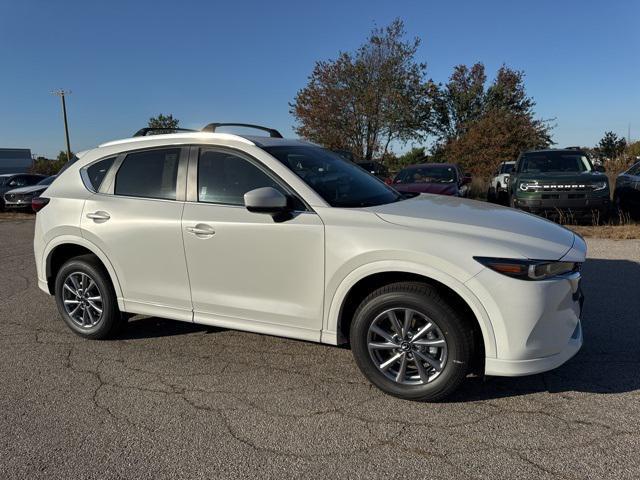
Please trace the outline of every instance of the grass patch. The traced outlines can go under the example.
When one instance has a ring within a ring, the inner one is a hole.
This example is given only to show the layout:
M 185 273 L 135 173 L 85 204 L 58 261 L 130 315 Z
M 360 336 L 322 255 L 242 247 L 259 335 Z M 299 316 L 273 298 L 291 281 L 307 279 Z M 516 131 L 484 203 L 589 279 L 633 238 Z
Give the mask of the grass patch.
M 31 219 L 35 219 L 35 214 L 29 212 L 9 211 L 0 212 L 0 221 L 23 220 Z
M 595 238 L 621 240 L 634 239 L 640 239 L 640 224 L 631 224 L 617 225 L 609 224 L 607 225 L 590 226 L 584 225 L 564 225 L 564 226 L 586 238 Z

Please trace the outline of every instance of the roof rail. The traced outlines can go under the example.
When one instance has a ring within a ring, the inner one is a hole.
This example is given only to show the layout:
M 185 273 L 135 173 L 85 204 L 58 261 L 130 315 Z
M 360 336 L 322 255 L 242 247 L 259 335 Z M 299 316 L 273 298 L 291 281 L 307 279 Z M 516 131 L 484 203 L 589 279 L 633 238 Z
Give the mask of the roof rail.
M 234 123 L 211 123 L 202 128 L 202 132 L 215 132 L 218 127 L 223 127 L 230 126 L 251 128 L 261 130 L 268 132 L 270 137 L 275 138 L 284 138 L 277 130 L 270 128 L 262 126 L 252 124 Z
M 133 137 L 147 136 L 149 133 L 154 132 L 172 133 L 181 132 L 193 132 L 198 131 L 192 129 L 164 127 L 147 127 L 141 129 L 134 133 Z

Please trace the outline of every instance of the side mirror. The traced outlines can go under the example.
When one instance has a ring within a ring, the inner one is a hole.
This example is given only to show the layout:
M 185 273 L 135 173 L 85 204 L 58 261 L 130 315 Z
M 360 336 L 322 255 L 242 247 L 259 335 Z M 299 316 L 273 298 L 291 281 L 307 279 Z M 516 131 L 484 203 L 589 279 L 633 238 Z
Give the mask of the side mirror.
M 463 185 L 467 185 L 471 183 L 472 182 L 472 178 L 471 174 L 467 173 L 464 173 L 462 179 L 461 184 Z
M 281 192 L 271 187 L 262 187 L 250 191 L 244 194 L 244 203 L 247 210 L 257 213 L 262 213 L 275 214 L 284 212 L 289 210 L 287 199 Z
M 605 173 L 606 171 L 604 166 L 600 165 L 596 165 L 594 168 L 594 169 L 596 172 Z

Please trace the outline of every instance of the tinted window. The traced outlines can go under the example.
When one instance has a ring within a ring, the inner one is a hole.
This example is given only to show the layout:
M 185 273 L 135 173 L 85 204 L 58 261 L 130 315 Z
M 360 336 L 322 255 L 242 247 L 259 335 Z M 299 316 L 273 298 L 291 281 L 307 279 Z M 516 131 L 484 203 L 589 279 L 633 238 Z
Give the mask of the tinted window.
M 254 189 L 264 187 L 273 187 L 286 195 L 290 194 L 266 173 L 251 162 L 232 153 L 212 150 L 201 150 L 198 165 L 198 201 L 231 205 L 244 205 L 244 194 Z M 304 206 L 296 198 L 293 207 L 297 210 L 303 210 Z
M 87 177 L 89 181 L 91 187 L 94 191 L 98 191 L 103 180 L 107 172 L 112 165 L 116 157 L 114 157 L 102 160 L 93 164 L 86 169 Z
M 632 175 L 640 175 L 640 162 L 639 162 L 633 166 L 628 170 L 627 174 Z
M 33 178 L 32 177 L 26 176 L 18 176 L 14 177 L 9 181 L 8 186 L 15 188 L 17 188 L 27 186 L 36 183 L 36 181 L 31 179 Z
M 176 196 L 176 187 L 178 164 L 180 149 L 160 149 L 128 154 L 117 172 L 114 191 L 116 195 L 175 200 Z
M 363 207 L 390 203 L 403 198 L 399 193 L 388 187 L 382 182 L 353 163 L 328 150 L 319 147 L 303 146 L 282 146 L 278 147 L 267 147 L 263 148 L 291 170 L 321 196 L 330 205 L 336 207 Z
M 575 173 L 588 172 L 593 170 L 592 166 L 588 158 L 583 154 L 579 152 L 574 152 L 550 151 L 548 152 L 538 152 L 525 154 L 519 163 L 519 171 L 525 173 L 568 172 Z
M 47 186 L 50 185 L 55 180 L 56 176 L 49 176 L 38 182 L 37 185 Z
M 457 177 L 455 168 L 450 166 L 423 166 L 419 167 L 412 167 L 401 170 L 396 177 L 394 183 L 399 184 L 434 183 L 451 183 L 455 182 Z
M 501 167 L 500 172 L 501 174 L 510 173 L 514 166 L 513 164 L 503 164 Z

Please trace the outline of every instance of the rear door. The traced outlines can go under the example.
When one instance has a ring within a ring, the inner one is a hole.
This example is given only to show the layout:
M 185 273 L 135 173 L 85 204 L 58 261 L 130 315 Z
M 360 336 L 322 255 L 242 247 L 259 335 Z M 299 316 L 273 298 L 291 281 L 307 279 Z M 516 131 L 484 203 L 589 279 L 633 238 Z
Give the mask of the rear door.
M 181 217 L 184 206 L 186 175 L 187 147 L 163 147 L 129 152 L 114 159 L 104 159 L 114 163 L 98 190 L 86 201 L 81 221 L 83 235 L 103 250 L 115 268 L 123 292 L 126 311 L 192 321 L 191 301 L 181 229 Z M 96 162 L 84 169 L 83 178 L 90 183 L 105 172 L 100 163 Z

